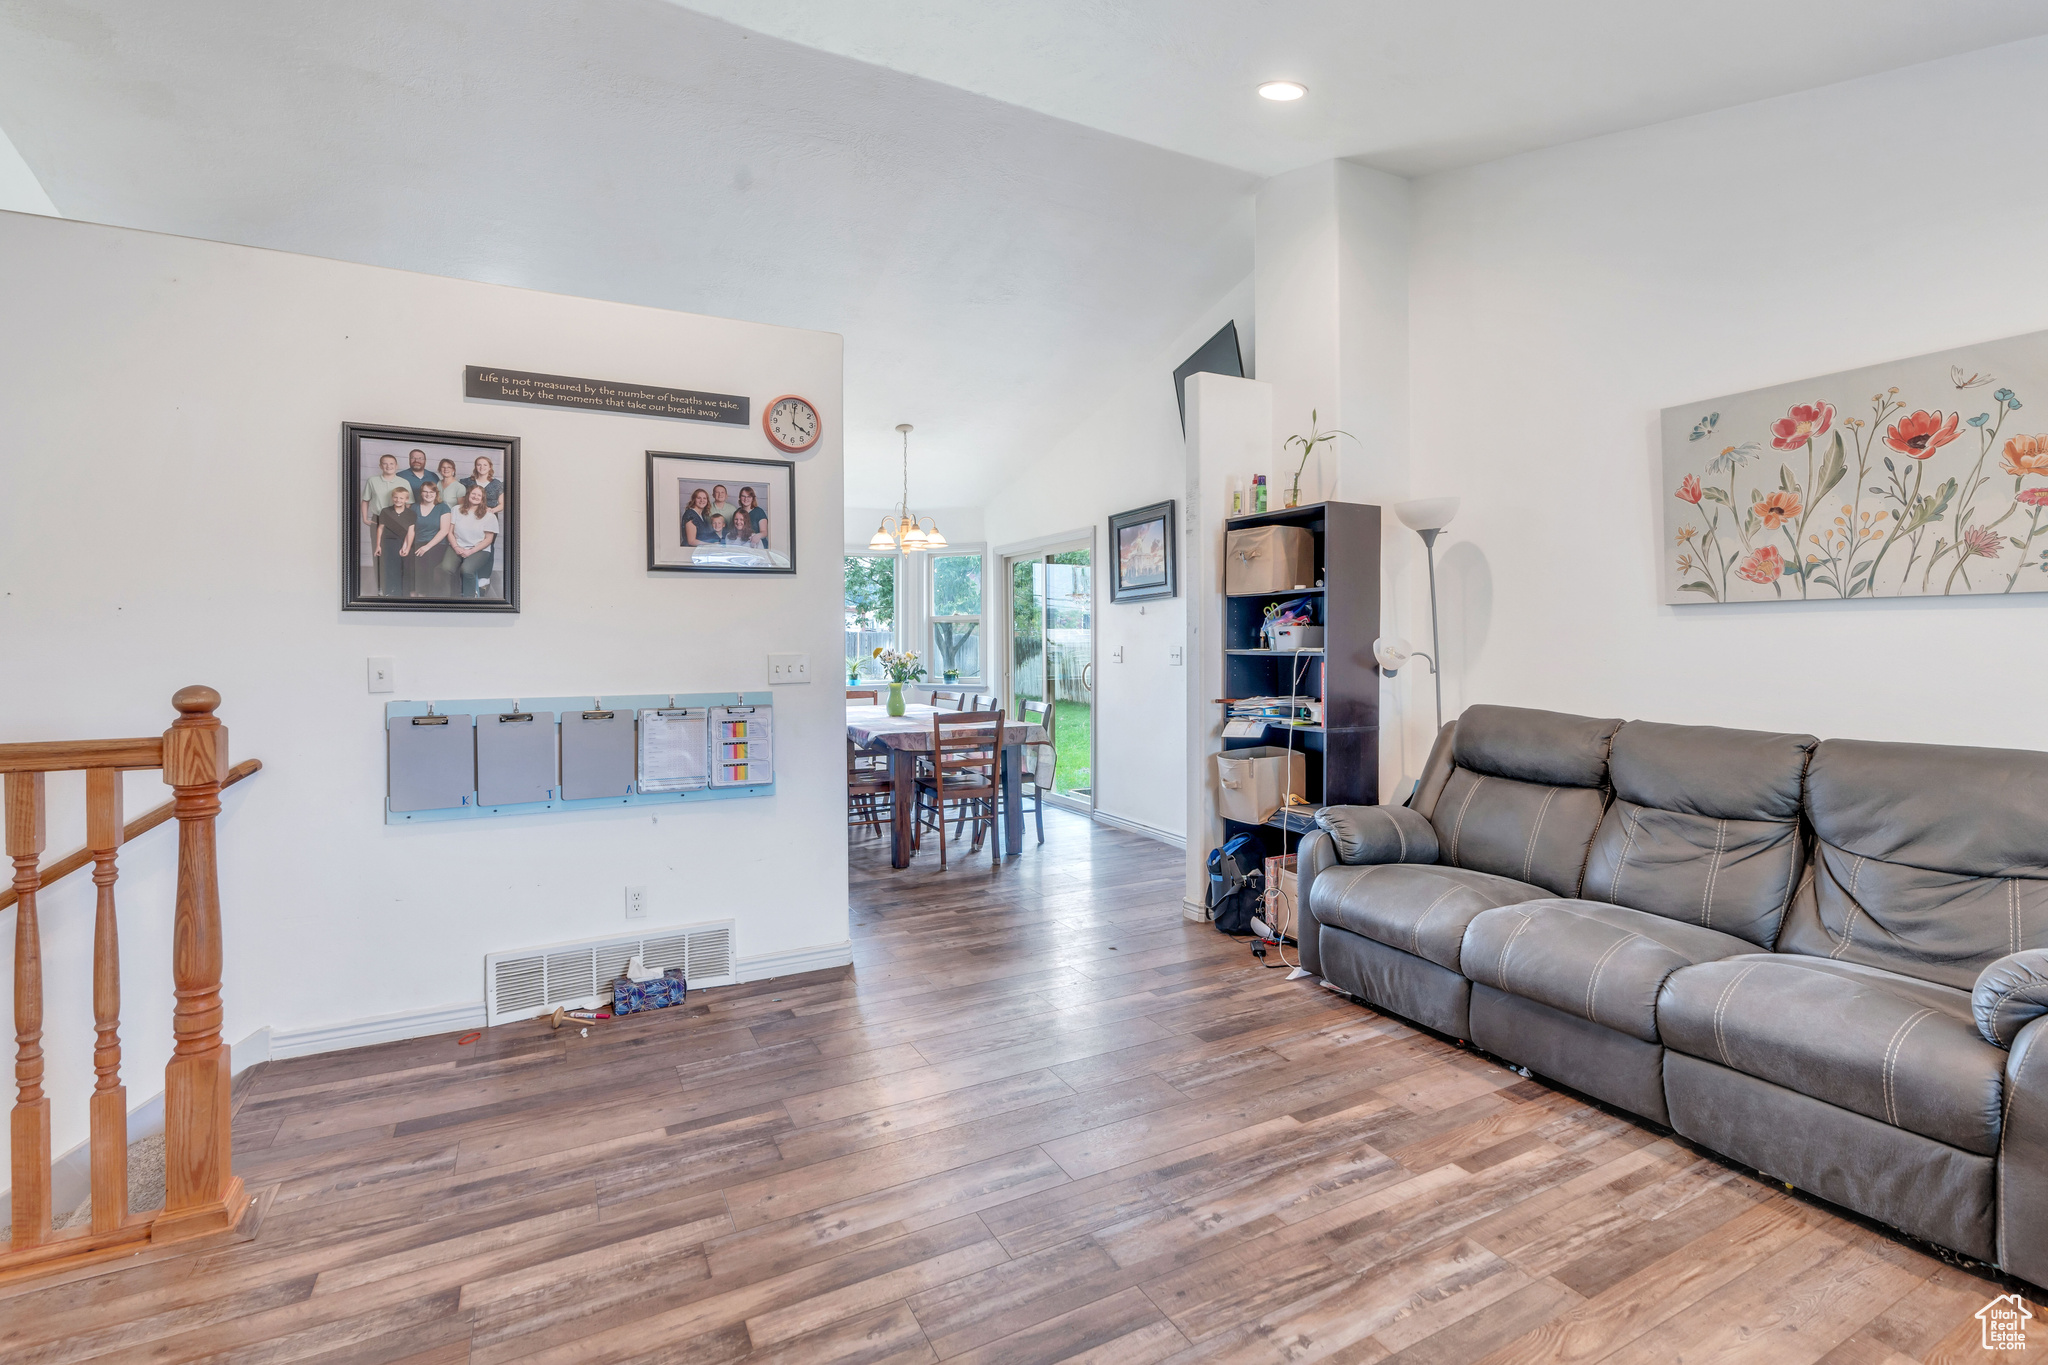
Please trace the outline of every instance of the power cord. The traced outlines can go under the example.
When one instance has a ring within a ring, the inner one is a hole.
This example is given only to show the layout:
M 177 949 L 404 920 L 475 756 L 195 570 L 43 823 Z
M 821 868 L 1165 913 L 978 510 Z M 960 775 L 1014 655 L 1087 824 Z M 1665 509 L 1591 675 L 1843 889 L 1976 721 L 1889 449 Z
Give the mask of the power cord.
M 1262 909 L 1266 911 L 1264 921 L 1272 937 L 1255 937 L 1251 945 L 1254 956 L 1268 969 L 1286 968 L 1300 971 L 1298 906 L 1270 883 L 1262 894 Z M 1297 653 L 1290 685 L 1286 752 L 1287 785 L 1283 795 L 1281 860 L 1286 858 L 1294 798 L 1291 762 L 1298 709 L 1299 686 L 1312 657 Z M 1295 929 L 1296 961 L 1288 962 L 1285 954 L 1290 923 Z M 1279 961 L 1264 962 L 1270 945 Z

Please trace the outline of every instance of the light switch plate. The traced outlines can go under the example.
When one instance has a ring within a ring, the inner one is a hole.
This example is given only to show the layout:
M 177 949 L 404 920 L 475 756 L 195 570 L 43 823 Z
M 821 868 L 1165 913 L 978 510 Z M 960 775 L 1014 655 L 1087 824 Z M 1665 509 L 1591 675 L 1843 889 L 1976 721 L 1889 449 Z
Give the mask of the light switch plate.
M 372 693 L 388 693 L 395 690 L 395 663 L 392 657 L 369 657 L 367 663 L 368 691 Z
M 804 653 L 769 654 L 769 681 L 771 685 L 810 683 L 808 655 Z

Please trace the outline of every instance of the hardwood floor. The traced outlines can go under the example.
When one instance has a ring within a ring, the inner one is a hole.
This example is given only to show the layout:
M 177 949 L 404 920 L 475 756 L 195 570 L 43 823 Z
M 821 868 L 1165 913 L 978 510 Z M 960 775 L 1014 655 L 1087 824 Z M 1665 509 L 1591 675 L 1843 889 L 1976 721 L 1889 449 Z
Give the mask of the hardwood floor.
M 501 1027 L 466 1047 L 450 1035 L 266 1065 L 238 1091 L 236 1167 L 264 1204 L 254 1241 L 90 1271 L 0 1296 L 0 1358 L 15 1365 L 84 1361 L 553 1362 L 1295 1362 L 1820 1361 L 1840 1365 L 1976 1359 L 1979 1310 L 2001 1287 L 1495 1062 L 1255 963 L 1244 946 L 1181 918 L 1179 852 L 1050 811 L 1045 846 L 993 871 L 985 855 L 891 872 L 885 839 L 854 843 L 854 968 L 694 994 L 687 1008 L 555 1035 L 538 1021 Z

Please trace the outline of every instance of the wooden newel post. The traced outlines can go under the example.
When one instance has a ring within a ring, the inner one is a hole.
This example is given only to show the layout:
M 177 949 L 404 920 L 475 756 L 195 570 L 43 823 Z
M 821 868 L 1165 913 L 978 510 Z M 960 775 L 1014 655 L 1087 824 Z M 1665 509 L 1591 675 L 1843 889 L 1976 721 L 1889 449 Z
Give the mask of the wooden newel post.
M 228 769 L 228 735 L 214 713 L 221 699 L 211 687 L 183 687 L 172 699 L 181 717 L 164 733 L 163 778 L 174 790 L 174 813 L 179 825 L 178 877 L 173 944 L 174 996 L 174 1054 L 165 1071 L 166 1204 L 152 1229 L 152 1240 L 163 1241 L 221 1230 L 236 1225 L 249 1200 L 231 1169 L 231 1060 L 221 1038 L 223 1012 L 220 989 L 223 961 L 214 822 L 220 808 L 219 793 Z
M 6 851 L 13 863 L 17 911 L 14 965 L 14 1002 L 17 1098 L 11 1113 L 10 1143 L 12 1191 L 11 1242 L 15 1248 L 31 1247 L 49 1238 L 52 1220 L 51 1137 L 49 1101 L 43 1089 L 42 982 L 37 897 L 40 882 L 38 861 L 46 842 L 43 772 L 9 772 L 4 778 Z

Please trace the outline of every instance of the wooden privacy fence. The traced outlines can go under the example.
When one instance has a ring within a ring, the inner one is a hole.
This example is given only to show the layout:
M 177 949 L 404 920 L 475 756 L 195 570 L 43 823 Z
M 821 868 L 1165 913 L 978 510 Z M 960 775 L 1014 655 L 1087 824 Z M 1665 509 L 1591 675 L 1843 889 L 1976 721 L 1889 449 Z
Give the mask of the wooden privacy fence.
M 0 1282 L 235 1227 L 249 1200 L 231 1169 L 230 1057 L 221 1039 L 222 946 L 214 829 L 221 788 L 261 767 L 253 761 L 229 771 L 227 732 L 214 713 L 221 699 L 211 687 L 183 688 L 171 700 L 180 716 L 160 738 L 0 744 L 0 774 L 4 774 L 5 846 L 14 868 L 11 894 L 0 901 L 16 905 L 14 988 L 17 1098 L 11 1112 L 12 1217 L 9 1243 L 0 1252 Z M 179 835 L 172 961 L 174 1051 L 164 1075 L 166 1198 L 161 1211 L 132 1213 L 127 1202 L 127 1104 L 120 1076 L 120 980 L 114 889 L 120 844 L 173 816 Z M 87 1228 L 53 1231 L 50 1103 L 43 1086 L 43 981 L 37 900 L 39 890 L 91 862 L 97 898 L 93 975 L 95 1085 L 90 1102 L 91 1223 Z M 48 772 L 81 771 L 86 775 L 87 848 L 46 867 L 38 865 L 46 844 L 45 777 Z M 161 769 L 175 799 L 124 826 L 122 771 Z

